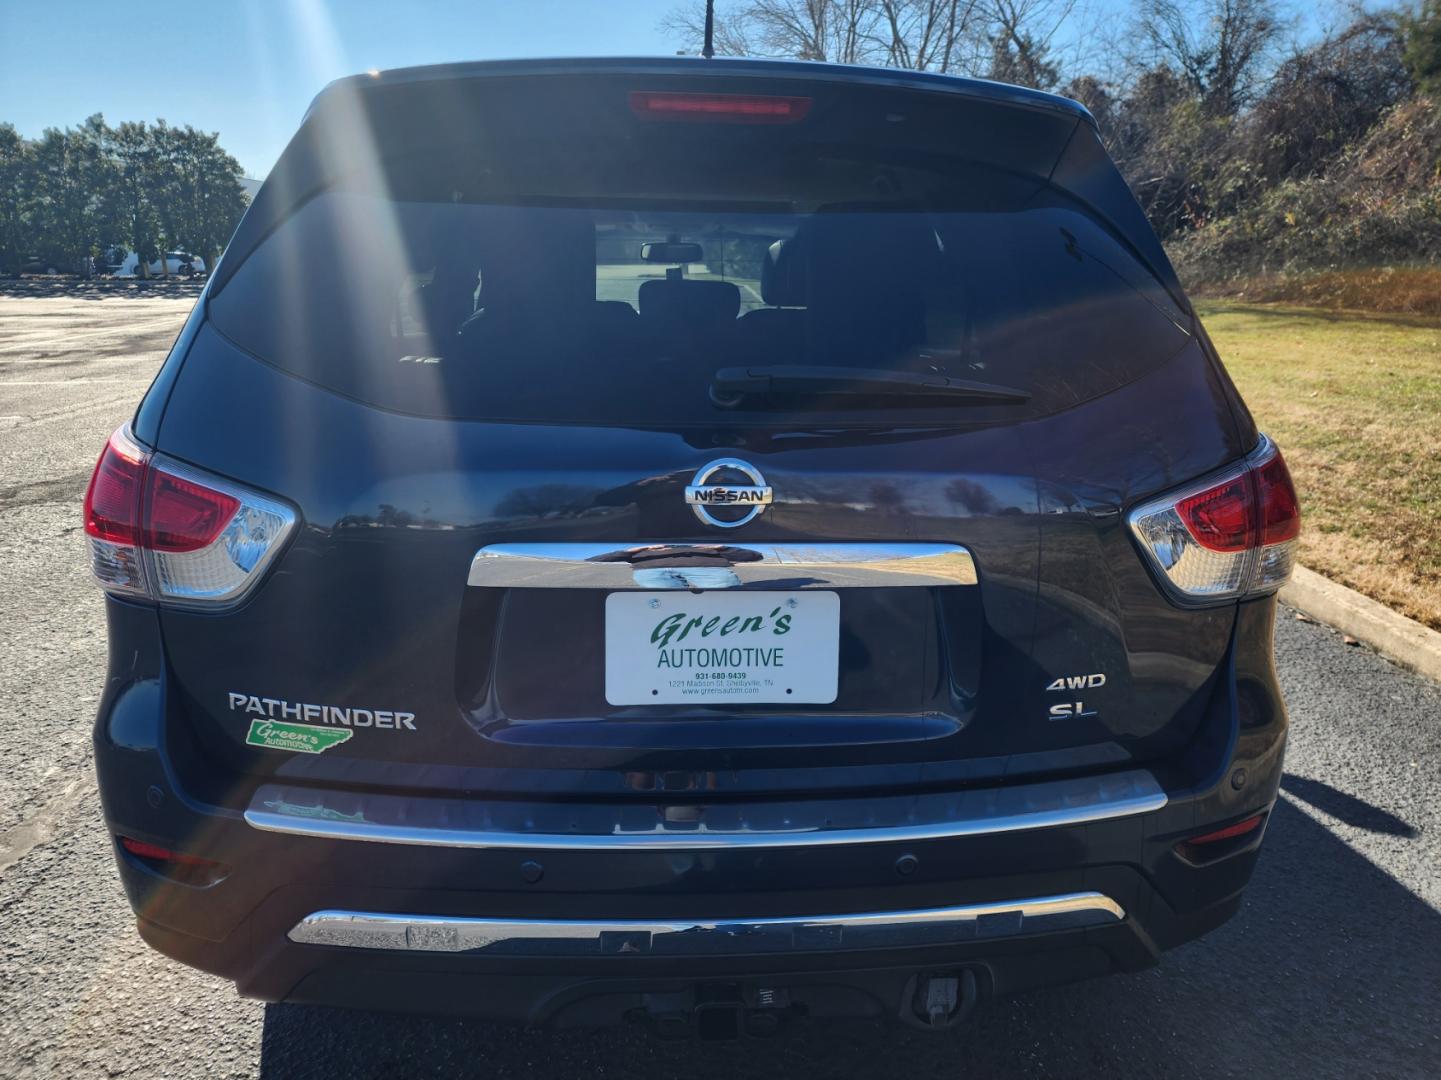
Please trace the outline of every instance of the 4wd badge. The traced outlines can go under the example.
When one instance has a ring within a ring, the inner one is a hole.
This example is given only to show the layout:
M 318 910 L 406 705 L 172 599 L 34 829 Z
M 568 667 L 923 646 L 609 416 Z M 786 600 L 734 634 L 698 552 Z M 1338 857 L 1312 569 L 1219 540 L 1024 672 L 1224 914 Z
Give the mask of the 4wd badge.
M 1057 678 L 1046 687 L 1047 692 L 1098 688 L 1106 684 L 1106 676 L 1102 673 L 1065 676 Z
M 1106 682 L 1106 675 L 1102 673 L 1090 673 L 1058 677 L 1045 687 L 1047 692 L 1078 691 L 1103 687 Z M 1048 710 L 1049 719 L 1053 721 L 1072 719 L 1093 718 L 1099 715 L 1095 709 L 1088 710 L 1080 699 L 1050 706 Z

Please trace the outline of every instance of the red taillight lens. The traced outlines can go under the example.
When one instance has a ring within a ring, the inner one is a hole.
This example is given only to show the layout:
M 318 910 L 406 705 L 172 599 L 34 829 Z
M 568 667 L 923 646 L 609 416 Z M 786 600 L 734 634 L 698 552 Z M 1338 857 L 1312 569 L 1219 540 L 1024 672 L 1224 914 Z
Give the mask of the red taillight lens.
M 1217 552 L 1236 552 L 1250 548 L 1254 522 L 1252 492 L 1248 476 L 1242 475 L 1206 491 L 1182 499 L 1176 503 L 1176 510 L 1198 543 L 1209 550 Z
M 1284 585 L 1292 573 L 1300 524 L 1298 500 L 1282 457 L 1270 440 L 1263 437 L 1259 448 L 1217 478 L 1204 480 L 1136 507 L 1128 516 L 1131 529 L 1153 566 L 1163 575 L 1165 588 L 1183 603 L 1212 602 L 1268 593 Z
M 215 540 L 240 507 L 240 501 L 234 497 L 154 468 L 150 473 L 146 502 L 146 525 L 144 545 L 151 550 L 170 552 L 191 552 L 206 547 Z
M 150 464 L 148 454 L 129 440 L 122 429 L 112 435 L 94 470 L 84 501 L 85 531 L 89 536 L 115 544 L 138 545 L 159 551 L 182 552 L 197 550 L 213 542 L 241 505 L 237 498 L 182 478 Z
M 98 461 L 85 496 L 84 505 L 84 529 L 89 536 L 115 544 L 134 544 L 138 542 L 141 530 L 141 498 L 147 467 L 147 455 L 126 438 L 121 430 L 112 435 Z
M 134 442 L 127 427 L 113 433 L 92 477 L 84 502 L 84 523 L 90 549 L 92 571 L 102 588 L 118 596 L 199 605 L 234 604 L 259 580 L 268 562 L 277 554 L 296 523 L 296 514 L 287 504 L 184 463 L 151 453 Z
M 1253 474 L 1257 489 L 1261 531 L 1260 544 L 1264 546 L 1294 540 L 1300 532 L 1300 513 L 1298 499 L 1287 466 L 1278 449 L 1271 458 L 1255 470 Z
M 649 119 L 685 121 L 700 121 L 759 124 L 781 124 L 799 122 L 809 113 L 813 99 L 805 97 L 635 91 L 630 94 L 630 107 L 637 115 Z

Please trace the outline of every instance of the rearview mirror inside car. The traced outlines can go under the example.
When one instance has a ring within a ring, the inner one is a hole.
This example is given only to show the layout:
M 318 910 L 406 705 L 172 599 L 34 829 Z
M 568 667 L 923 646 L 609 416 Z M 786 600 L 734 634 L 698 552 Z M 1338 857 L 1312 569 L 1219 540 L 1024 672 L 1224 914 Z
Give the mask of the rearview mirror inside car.
M 642 259 L 649 263 L 681 264 L 702 262 L 704 258 L 702 246 L 696 243 L 671 241 L 669 242 L 652 242 L 644 243 L 641 248 Z

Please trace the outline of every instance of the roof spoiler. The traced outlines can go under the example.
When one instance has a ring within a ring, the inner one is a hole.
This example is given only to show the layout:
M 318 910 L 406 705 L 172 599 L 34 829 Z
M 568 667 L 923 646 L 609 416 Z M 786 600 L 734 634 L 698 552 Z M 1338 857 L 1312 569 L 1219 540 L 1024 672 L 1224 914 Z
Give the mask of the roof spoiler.
M 504 101 L 526 100 L 518 91 L 527 86 L 553 89 L 581 79 L 600 86 L 633 85 L 636 79 L 729 87 L 794 80 L 820 89 L 867 88 L 917 93 L 929 105 L 946 98 L 955 99 L 957 142 L 963 143 L 968 129 L 987 155 L 984 164 L 1044 182 L 1081 202 L 1147 265 L 1185 311 L 1191 312 L 1170 262 L 1135 199 L 1103 147 L 1093 118 L 1083 105 L 1060 96 L 1006 84 L 913 71 L 794 62 L 679 57 L 661 60 L 526 60 L 428 66 L 348 77 L 330 84 L 315 99 L 302 124 L 242 220 L 209 286 L 217 294 L 257 245 L 302 203 L 337 182 L 339 157 L 354 162 L 353 138 L 371 137 L 379 127 L 396 134 L 395 152 L 403 156 L 412 141 L 433 139 L 433 129 L 458 130 L 465 125 L 438 117 L 444 109 L 462 110 L 473 91 L 492 91 Z M 428 118 L 424 125 L 407 120 L 417 114 Z

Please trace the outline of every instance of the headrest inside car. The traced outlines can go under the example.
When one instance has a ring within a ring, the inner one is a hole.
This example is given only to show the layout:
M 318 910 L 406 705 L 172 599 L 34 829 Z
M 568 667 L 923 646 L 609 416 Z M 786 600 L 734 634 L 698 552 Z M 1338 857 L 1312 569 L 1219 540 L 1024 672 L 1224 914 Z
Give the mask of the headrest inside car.
M 795 240 L 781 239 L 770 245 L 762 265 L 761 280 L 761 295 L 765 303 L 772 306 L 806 306 L 805 287 Z
M 723 281 L 675 280 L 648 280 L 640 286 L 638 294 L 640 315 L 647 320 L 681 321 L 688 324 L 712 324 L 735 320 L 740 310 L 740 292 L 735 284 Z

